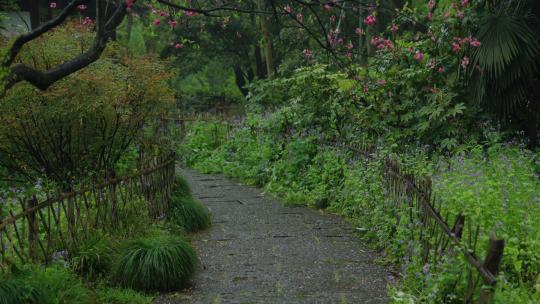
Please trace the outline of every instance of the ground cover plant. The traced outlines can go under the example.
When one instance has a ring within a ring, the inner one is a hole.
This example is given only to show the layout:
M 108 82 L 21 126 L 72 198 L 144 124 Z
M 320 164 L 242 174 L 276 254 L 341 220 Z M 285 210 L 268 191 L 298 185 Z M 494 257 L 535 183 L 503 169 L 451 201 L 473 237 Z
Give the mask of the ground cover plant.
M 458 256 L 444 261 L 430 270 L 418 257 L 409 255 L 410 246 L 418 246 L 403 241 L 410 232 L 411 227 L 403 225 L 396 227 L 395 216 L 408 211 L 384 209 L 385 189 L 381 172 L 384 158 L 391 154 L 406 167 L 421 175 L 433 176 L 434 191 L 444 202 L 442 208 L 453 216 L 464 214 L 484 228 L 478 236 L 478 251 L 483 255 L 489 236 L 496 235 L 507 240 L 503 262 L 495 296 L 495 303 L 534 303 L 540 295 L 538 291 L 539 264 L 537 254 L 540 208 L 538 203 L 540 184 L 538 177 L 539 153 L 525 149 L 517 143 L 505 143 L 497 131 L 474 135 L 485 140 L 477 143 L 468 140 L 450 151 L 445 148 L 434 149 L 409 144 L 397 145 L 391 133 L 375 142 L 371 149 L 372 158 L 360 158 L 335 144 L 337 127 L 332 123 L 324 125 L 317 118 L 334 117 L 329 106 L 324 114 L 315 115 L 297 99 L 292 105 L 283 106 L 272 113 L 260 114 L 260 108 L 254 107 L 243 123 L 225 137 L 223 133 L 211 131 L 216 125 L 202 122 L 192 126 L 183 145 L 179 149 L 186 163 L 204 172 L 223 173 L 265 188 L 284 197 L 291 204 L 304 204 L 348 216 L 357 225 L 363 237 L 373 242 L 377 248 L 385 250 L 385 262 L 399 266 L 398 284 L 390 286 L 390 294 L 396 303 L 452 301 L 462 301 L 464 280 L 460 275 L 467 263 Z M 354 133 L 364 125 L 349 117 L 356 128 Z M 350 125 L 345 124 L 342 133 L 345 138 L 350 138 L 347 129 Z M 368 142 L 369 137 L 356 134 L 356 139 Z M 209 143 L 224 142 L 220 147 Z M 223 136 L 221 141 L 214 136 Z

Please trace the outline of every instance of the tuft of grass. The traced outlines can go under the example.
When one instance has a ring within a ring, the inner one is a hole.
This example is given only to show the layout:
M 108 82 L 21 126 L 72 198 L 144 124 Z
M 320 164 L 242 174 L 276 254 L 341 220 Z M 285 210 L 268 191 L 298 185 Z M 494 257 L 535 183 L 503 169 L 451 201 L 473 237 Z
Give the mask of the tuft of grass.
M 171 220 L 178 225 L 182 227 L 189 232 L 193 232 L 209 228 L 211 225 L 210 215 L 208 209 L 200 203 L 189 197 L 173 196 L 171 202 Z
M 46 304 L 93 303 L 91 293 L 84 286 L 79 279 L 66 269 L 59 266 L 54 266 L 46 268 L 42 267 L 25 265 L 22 270 L 14 273 L 10 278 L 0 278 L 0 304 L 18 304 L 22 303 L 29 304 Z
M 90 238 L 80 245 L 71 262 L 74 272 L 84 276 L 89 279 L 95 279 L 96 277 L 101 276 L 109 272 L 114 256 L 117 252 L 108 239 L 100 236 L 96 236 Z
M 187 181 L 184 177 L 180 175 L 176 175 L 174 184 L 174 188 L 173 193 L 175 196 L 184 197 L 190 197 L 192 196 L 192 192 L 188 182 Z
M 191 245 L 182 239 L 177 237 L 157 237 L 155 238 L 145 238 L 133 241 L 120 254 L 113 267 L 112 276 L 114 281 L 118 284 L 123 287 L 145 292 L 158 291 L 164 292 L 171 291 L 180 290 L 187 286 L 196 270 L 197 260 L 196 252 Z

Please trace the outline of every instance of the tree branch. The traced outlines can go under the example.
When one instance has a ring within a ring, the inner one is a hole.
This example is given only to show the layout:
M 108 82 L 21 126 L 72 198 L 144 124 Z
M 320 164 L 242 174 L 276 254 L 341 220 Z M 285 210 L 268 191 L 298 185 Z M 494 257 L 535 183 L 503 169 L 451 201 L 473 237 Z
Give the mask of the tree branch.
M 9 74 L 5 90 L 7 90 L 17 83 L 25 80 L 41 90 L 45 90 L 56 82 L 69 75 L 86 67 L 97 60 L 98 60 L 104 50 L 109 39 L 114 32 L 116 28 L 122 21 L 126 13 L 126 6 L 125 2 L 121 2 L 111 17 L 105 24 L 103 31 L 97 33 L 91 48 L 82 54 L 51 69 L 44 72 L 37 69 L 26 64 L 17 64 L 11 67 L 10 76 Z
M 78 5 L 87 3 L 90 0 L 74 0 L 68 4 L 57 17 L 45 23 L 33 30 L 27 33 L 20 36 L 16 39 L 8 52 L 3 64 L 5 67 L 9 67 L 13 62 L 20 51 L 25 44 L 41 36 L 41 35 L 63 23 L 66 19 L 75 9 Z

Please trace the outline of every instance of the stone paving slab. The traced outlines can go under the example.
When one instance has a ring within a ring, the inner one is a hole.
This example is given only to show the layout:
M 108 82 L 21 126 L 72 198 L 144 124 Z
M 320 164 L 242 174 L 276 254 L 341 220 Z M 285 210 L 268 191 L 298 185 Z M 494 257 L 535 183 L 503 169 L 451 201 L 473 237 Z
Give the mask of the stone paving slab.
M 354 235 L 354 228 L 339 217 L 308 208 L 286 207 L 257 188 L 243 185 L 219 175 L 206 175 L 190 170 L 181 170 L 183 174 L 190 183 L 195 197 L 209 208 L 213 216 L 211 229 L 195 235 L 194 244 L 199 252 L 200 268 L 191 289 L 180 295 L 160 299 L 158 303 L 230 304 L 267 303 L 337 304 L 378 303 L 387 303 L 386 290 L 386 279 L 389 273 L 374 261 L 377 256 Z

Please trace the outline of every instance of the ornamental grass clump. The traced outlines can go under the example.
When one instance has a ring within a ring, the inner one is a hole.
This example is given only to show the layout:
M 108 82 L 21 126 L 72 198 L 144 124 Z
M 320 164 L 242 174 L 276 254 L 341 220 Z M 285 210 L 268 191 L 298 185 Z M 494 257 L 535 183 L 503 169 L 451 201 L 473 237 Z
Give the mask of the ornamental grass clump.
M 160 236 L 161 237 L 145 238 L 133 241 L 120 254 L 114 265 L 112 273 L 113 280 L 122 287 L 129 288 L 140 291 L 151 292 L 164 292 L 180 290 L 186 287 L 189 283 L 196 269 L 197 259 L 196 253 L 192 246 L 181 238 Z
M 192 193 L 189 184 L 186 179 L 182 176 L 180 175 L 176 175 L 175 179 L 173 192 L 175 196 L 184 197 L 191 197 Z
M 181 197 L 176 195 L 172 197 L 171 204 L 172 209 L 171 218 L 172 221 L 183 228 L 188 232 L 193 232 L 206 229 L 211 226 L 210 215 L 208 209 L 200 203 L 189 197 Z
M 210 215 L 208 209 L 199 202 L 193 199 L 190 187 L 187 181 L 184 177 L 177 175 L 175 180 L 172 198 L 171 199 L 171 213 L 170 220 L 179 226 L 183 228 L 188 232 L 193 232 L 205 229 L 211 227 Z

